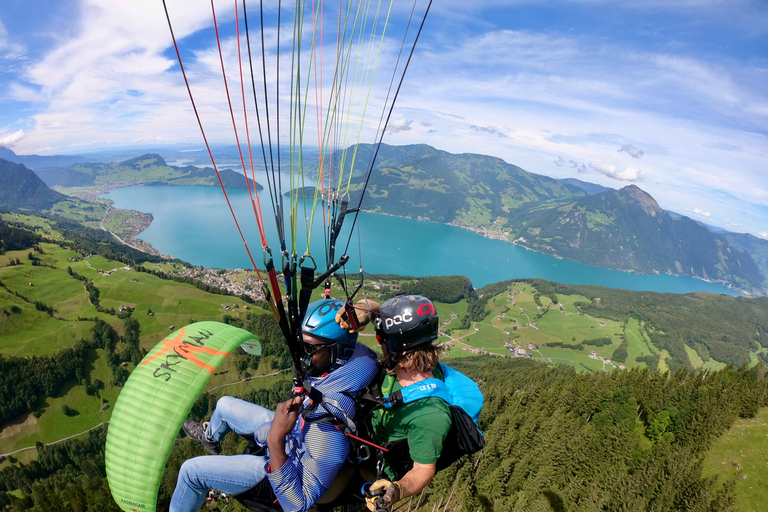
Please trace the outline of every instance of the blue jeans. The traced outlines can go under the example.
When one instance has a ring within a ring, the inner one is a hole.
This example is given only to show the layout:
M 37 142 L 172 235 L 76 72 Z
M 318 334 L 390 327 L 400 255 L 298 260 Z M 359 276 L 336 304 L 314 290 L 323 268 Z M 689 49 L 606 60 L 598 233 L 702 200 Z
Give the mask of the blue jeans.
M 180 470 L 175 490 L 170 505 L 169 512 L 193 512 L 198 510 L 205 501 L 209 489 L 215 489 L 230 494 L 236 494 L 249 489 L 259 483 L 266 475 L 266 457 L 247 455 L 223 456 L 216 455 L 196 457 L 185 461 Z M 220 441 L 228 432 L 233 431 L 239 434 L 253 434 L 262 424 L 273 421 L 274 412 L 252 403 L 224 395 L 218 402 L 208 429 L 208 437 L 213 441 Z

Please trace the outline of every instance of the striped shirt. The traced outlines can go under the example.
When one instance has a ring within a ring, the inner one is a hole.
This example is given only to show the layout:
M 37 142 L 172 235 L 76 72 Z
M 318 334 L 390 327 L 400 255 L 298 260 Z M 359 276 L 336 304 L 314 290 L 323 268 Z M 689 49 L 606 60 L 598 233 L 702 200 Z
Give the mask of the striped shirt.
M 300 418 L 293 430 L 286 436 L 285 449 L 288 459 L 281 468 L 267 474 L 277 499 L 285 512 L 302 512 L 310 508 L 328 489 L 347 457 L 350 447 L 347 437 L 330 422 L 315 423 L 307 422 Z M 378 367 L 373 351 L 358 342 L 354 353 L 345 365 L 322 377 L 309 379 L 313 387 L 319 391 L 327 398 L 337 401 L 344 413 L 352 420 L 355 415 L 355 397 L 367 386 L 377 373 Z M 258 429 L 255 437 L 260 444 L 265 445 L 268 431 L 271 424 L 267 423 Z M 332 407 L 327 411 L 321 406 L 308 416 L 310 420 L 330 412 L 341 418 L 341 414 Z M 305 398 L 304 407 L 309 406 L 309 399 Z

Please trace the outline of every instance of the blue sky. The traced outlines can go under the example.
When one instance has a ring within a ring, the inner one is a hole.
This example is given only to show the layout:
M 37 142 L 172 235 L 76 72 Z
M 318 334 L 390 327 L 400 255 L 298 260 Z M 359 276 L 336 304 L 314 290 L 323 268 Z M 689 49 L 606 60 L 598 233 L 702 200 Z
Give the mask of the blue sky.
M 559 178 L 572 177 L 616 188 L 633 183 L 650 193 L 663 207 L 723 228 L 768 237 L 768 2 L 758 0 L 647 0 L 495 1 L 436 0 L 384 140 L 392 144 L 426 143 L 453 153 L 475 152 L 497 156 L 529 171 Z M 95 0 L 0 1 L 0 143 L 21 154 L 77 153 L 102 147 L 191 142 L 201 139 L 175 59 L 161 3 L 156 0 L 99 1 Z M 172 0 L 168 5 L 208 136 L 213 142 L 234 142 L 213 33 L 208 0 Z M 230 88 L 239 93 L 232 2 L 216 2 Z M 397 0 L 380 61 L 381 70 L 393 68 L 396 26 L 402 27 L 410 2 Z M 268 2 L 266 38 L 274 40 L 274 2 Z M 364 124 L 363 141 L 370 141 L 375 123 L 372 115 Z M 385 93 L 378 85 L 372 92 L 372 104 L 381 104 Z M 258 9 L 258 2 L 249 3 L 249 15 Z

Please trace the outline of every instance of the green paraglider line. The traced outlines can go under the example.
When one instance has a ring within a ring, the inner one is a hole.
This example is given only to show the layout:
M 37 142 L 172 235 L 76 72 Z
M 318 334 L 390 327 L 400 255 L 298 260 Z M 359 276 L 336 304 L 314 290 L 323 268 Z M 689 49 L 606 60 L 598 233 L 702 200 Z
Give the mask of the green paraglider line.
M 400 91 L 408 68 L 414 53 L 416 46 L 421 34 L 433 0 L 430 0 L 427 6 L 417 33 L 401 76 L 385 121 L 379 135 L 379 139 L 376 144 L 376 148 L 371 158 L 368 169 L 365 181 L 363 185 L 355 216 L 345 250 L 347 252 L 350 244 L 352 235 L 359 216 L 359 211 L 361 207 L 378 153 L 395 105 L 398 96 Z M 416 4 L 414 2 L 414 10 Z M 412 10 L 411 16 L 414 14 Z

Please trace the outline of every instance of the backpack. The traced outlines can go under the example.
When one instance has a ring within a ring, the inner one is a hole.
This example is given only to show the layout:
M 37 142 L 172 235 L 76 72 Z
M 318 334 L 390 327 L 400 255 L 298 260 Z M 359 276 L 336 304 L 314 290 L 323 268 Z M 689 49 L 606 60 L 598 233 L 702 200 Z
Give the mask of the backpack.
M 464 455 L 475 453 L 485 446 L 484 436 L 477 426 L 484 398 L 474 381 L 460 372 L 441 363 L 437 363 L 444 379 L 432 378 L 423 380 L 380 398 L 378 402 L 386 408 L 391 408 L 432 396 L 442 399 L 450 406 L 452 425 L 443 443 L 443 448 L 436 464 L 436 472 L 446 468 Z M 388 451 L 379 453 L 398 479 L 402 478 L 413 466 L 406 438 L 388 443 L 382 446 Z M 379 472 L 382 477 L 380 466 Z

